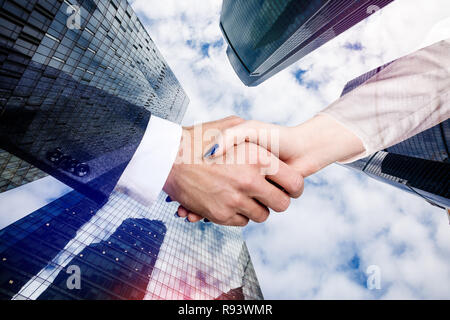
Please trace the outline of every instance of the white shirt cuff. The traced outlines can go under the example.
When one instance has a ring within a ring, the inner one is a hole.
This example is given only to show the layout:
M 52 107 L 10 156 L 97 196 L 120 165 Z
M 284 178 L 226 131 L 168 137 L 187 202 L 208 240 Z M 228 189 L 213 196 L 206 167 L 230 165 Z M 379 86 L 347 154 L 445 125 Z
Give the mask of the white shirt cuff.
M 134 155 L 122 175 L 115 189 L 126 194 L 146 206 L 150 206 L 155 202 L 165 183 L 175 160 L 178 152 L 182 134 L 182 129 L 180 125 L 152 115 L 144 135 Z

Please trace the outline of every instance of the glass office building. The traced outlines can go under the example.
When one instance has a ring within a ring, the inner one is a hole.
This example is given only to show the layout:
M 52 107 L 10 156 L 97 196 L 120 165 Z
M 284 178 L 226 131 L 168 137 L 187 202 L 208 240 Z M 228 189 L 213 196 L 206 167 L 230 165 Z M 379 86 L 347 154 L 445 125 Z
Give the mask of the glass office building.
M 227 54 L 231 64 L 243 83 L 249 86 L 256 86 L 364 19 L 369 15 L 389 4 L 393 0 L 372 0 L 362 1 L 344 0 L 340 1 L 322 0 L 305 1 L 289 0 L 272 1 L 268 0 L 223 0 L 220 24 L 224 37 L 228 43 Z M 390 147 L 371 156 L 347 165 L 372 177 L 417 195 L 434 205 L 444 208 L 450 207 L 450 168 L 449 160 L 450 122 L 448 120 L 396 145 Z M 351 81 L 346 85 L 342 94 L 346 94 L 366 81 L 385 68 L 387 64 Z
M 394 0 L 342 0 L 338 1 L 326 0 L 251 0 L 224 0 L 221 13 L 220 24 L 224 37 L 228 44 L 227 55 L 234 69 L 244 84 L 248 86 L 256 86 L 311 52 L 388 4 Z
M 439 207 L 446 208 L 450 207 L 450 170 L 449 151 L 448 147 L 450 142 L 450 119 L 439 124 L 404 141 L 356 162 L 344 166 L 363 172 L 371 177 L 389 184 L 419 196 L 431 204 Z M 365 82 L 390 64 L 386 64 L 363 75 L 347 83 L 341 95 L 345 95 Z
M 108 203 L 102 207 L 77 192 L 73 191 L 0 231 L 0 299 L 261 299 L 262 295 L 240 228 L 234 227 L 225 227 L 203 222 L 193 224 L 175 216 L 177 204 L 165 202 L 165 194 L 161 194 L 154 208 L 147 208 L 120 193 L 113 193 Z M 74 267 L 80 274 L 80 284 L 79 289 L 73 287 Z
M 4 150 L 0 149 L 0 193 L 28 183 L 37 180 L 46 176 L 47 174 L 23 160 L 15 156 Z
M 90 143 L 91 157 L 97 157 L 139 142 L 148 121 L 148 112 L 180 124 L 189 101 L 180 84 L 128 3 L 122 0 L 66 0 L 0 0 L 0 122 L 0 158 L 1 190 L 6 199 L 9 191 L 27 193 L 27 181 L 39 185 L 46 169 L 41 162 L 34 163 L 27 153 L 51 161 L 60 150 L 48 154 L 49 146 L 61 146 L 66 153 L 80 154 L 79 145 Z M 153 208 L 144 207 L 122 193 L 113 192 L 104 206 L 84 193 L 73 191 L 51 199 L 39 210 L 19 214 L 17 220 L 0 230 L 0 299 L 263 299 L 262 294 L 240 229 L 202 222 L 193 225 L 175 216 L 177 204 L 165 202 L 166 195 L 162 193 Z M 25 122 L 16 120 L 18 115 L 27 115 Z M 61 165 L 61 170 L 74 169 L 69 165 Z M 12 147 L 11 141 L 20 148 Z
M 448 163 L 449 161 L 449 150 L 448 148 L 450 140 L 450 121 L 447 120 L 402 142 L 386 149 L 385 151 L 390 153 L 412 157 L 427 160 Z M 351 91 L 374 76 L 389 65 L 391 64 L 389 63 L 370 71 L 363 75 L 352 80 L 347 83 L 342 93 L 343 96 Z
M 151 114 L 180 123 L 190 101 L 166 62 L 126 1 L 95 1 L 91 0 L 75 1 L 44 1 L 8 0 L 1 1 L 0 22 L 0 148 L 51 174 L 72 187 L 83 185 L 83 193 L 101 199 L 112 190 L 105 182 L 113 177 L 117 179 L 117 172 L 106 172 L 102 178 L 99 169 L 97 175 L 89 175 L 89 161 L 99 159 L 93 165 L 99 168 L 102 156 L 114 153 L 131 154 L 137 148 L 147 125 Z M 126 164 L 119 155 L 109 157 L 112 167 L 118 168 Z M 56 153 L 67 155 L 62 160 Z

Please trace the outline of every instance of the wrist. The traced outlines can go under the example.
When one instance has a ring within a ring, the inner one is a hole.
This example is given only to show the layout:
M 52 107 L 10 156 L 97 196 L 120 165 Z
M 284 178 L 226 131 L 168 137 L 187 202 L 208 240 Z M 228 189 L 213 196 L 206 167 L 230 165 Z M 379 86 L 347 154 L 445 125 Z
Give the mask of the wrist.
M 163 187 L 163 191 L 169 195 L 174 201 L 175 199 L 175 190 L 177 189 L 176 184 L 177 178 L 176 180 L 177 173 L 179 169 L 180 164 L 174 163 L 169 174 Z
M 299 151 L 297 157 L 302 159 L 302 164 L 308 164 L 303 170 L 306 177 L 322 169 L 332 163 L 337 162 L 345 161 L 359 155 L 365 151 L 364 145 L 358 136 L 330 116 L 322 114 L 319 114 L 311 119 L 295 127 L 291 128 L 293 136 L 297 138 Z
M 188 136 L 189 130 L 183 127 L 179 146 L 176 158 L 172 166 L 163 188 L 164 193 L 165 192 L 173 198 L 175 193 L 176 187 L 177 176 L 180 169 L 184 162 L 183 155 L 186 156 L 186 151 L 187 147 L 184 145 L 190 140 Z M 190 152 L 189 154 L 188 156 L 190 156 Z

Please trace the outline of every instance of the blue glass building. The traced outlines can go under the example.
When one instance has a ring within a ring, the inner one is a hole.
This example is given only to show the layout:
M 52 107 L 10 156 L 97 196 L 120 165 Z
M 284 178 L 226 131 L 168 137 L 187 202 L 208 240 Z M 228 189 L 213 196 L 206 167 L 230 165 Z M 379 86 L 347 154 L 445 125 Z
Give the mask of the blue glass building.
M 450 208 L 450 163 L 449 156 L 450 130 L 450 119 L 439 124 L 404 141 L 356 162 L 346 165 L 347 167 L 363 172 L 371 177 L 421 197 L 431 204 L 443 208 Z M 344 88 L 342 95 L 347 94 L 374 76 L 390 64 L 386 64 L 350 81 Z
M 371 14 L 389 4 L 393 0 L 378 0 L 356 1 L 352 0 L 334 1 L 321 0 L 307 1 L 283 0 L 279 1 L 263 0 L 223 0 L 220 25 L 228 45 L 227 54 L 231 64 L 243 83 L 248 86 L 256 86 L 290 65 L 364 19 Z M 450 122 L 448 120 L 396 145 L 390 147 L 371 156 L 347 165 L 372 177 L 419 196 L 435 206 L 446 208 L 450 207 L 450 167 L 449 160 Z M 386 65 L 369 72 L 349 82 L 345 87 L 342 94 L 346 94 L 366 81 L 386 67 Z
M 138 19 L 126 1 L 15 1 L 1 1 L 0 20 L 1 24 L 0 73 L 0 148 L 14 155 L 100 202 L 109 195 L 138 145 L 144 133 L 151 114 L 177 122 L 181 121 L 189 101 L 181 86 Z M 107 162 L 102 158 L 109 154 Z
M 325 0 L 224 0 L 221 13 L 220 24 L 224 37 L 228 44 L 227 54 L 231 64 L 243 83 L 248 86 L 256 86 L 324 44 L 335 37 L 364 19 L 371 14 L 392 2 L 394 0 L 341 0 L 337 1 Z
M 220 226 L 208 223 L 191 224 L 173 215 L 177 208 L 176 204 L 166 203 L 164 193 L 153 208 L 147 208 L 120 193 L 113 193 L 106 205 L 101 207 L 97 203 L 78 193 L 73 191 L 1 230 L 0 235 L 0 299 L 189 299 L 261 299 L 262 295 L 240 228 Z M 80 289 L 70 287 L 73 265 L 80 271 Z
M 0 193 L 5 191 L 10 190 L 33 181 L 37 180 L 46 176 L 47 174 L 20 158 L 15 156 L 4 150 L 0 149 Z
M 111 191 L 111 183 L 127 163 L 127 159 L 119 156 L 133 154 L 146 128 L 151 113 L 180 124 L 189 101 L 180 84 L 128 3 L 123 0 L 0 0 L 0 178 L 2 197 L 0 211 L 0 299 L 259 299 L 263 298 L 240 228 L 218 226 L 210 223 L 191 224 L 175 216 L 177 204 L 165 202 L 166 195 L 162 192 L 153 208 L 145 207 L 121 192 Z M 5 225 L 1 217 L 10 213 L 7 209 L 8 195 L 17 191 L 27 202 L 28 182 L 34 181 L 34 186 L 45 188 L 44 178 L 48 173 L 75 189 L 63 195 L 48 199 L 47 204 L 34 212 L 21 212 L 16 220 Z M 89 175 L 94 169 L 101 172 L 95 176 Z M 117 154 L 104 160 L 104 155 Z M 111 169 L 102 171 L 106 163 Z

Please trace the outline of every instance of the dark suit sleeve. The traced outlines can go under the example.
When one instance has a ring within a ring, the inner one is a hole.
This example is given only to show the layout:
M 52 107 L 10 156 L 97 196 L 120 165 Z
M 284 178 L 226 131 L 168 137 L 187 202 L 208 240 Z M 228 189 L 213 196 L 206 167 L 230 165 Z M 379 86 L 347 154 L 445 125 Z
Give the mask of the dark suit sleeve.
M 30 60 L 27 67 L 21 70 L 19 74 L 7 71 L 1 75 L 0 83 L 2 91 L 15 96 L 15 100 L 9 99 L 7 104 L 0 108 L 0 147 L 18 156 L 99 203 L 104 203 L 114 188 L 122 173 L 133 156 L 144 134 L 151 115 L 149 111 L 143 107 L 132 104 L 105 91 L 76 80 L 62 71 Z

